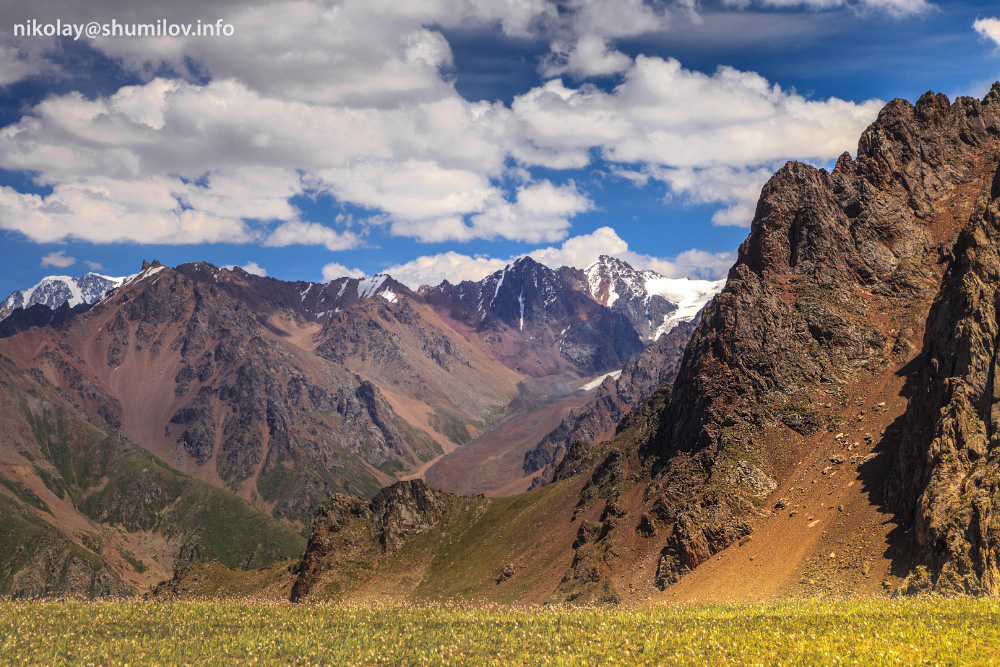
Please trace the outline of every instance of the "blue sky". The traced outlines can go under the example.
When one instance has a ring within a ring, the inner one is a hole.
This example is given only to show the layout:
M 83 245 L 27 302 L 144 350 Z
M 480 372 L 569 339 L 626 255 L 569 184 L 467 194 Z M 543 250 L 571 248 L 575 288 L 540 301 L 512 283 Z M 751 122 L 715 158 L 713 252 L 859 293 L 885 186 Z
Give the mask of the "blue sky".
M 790 158 L 829 167 L 842 151 L 854 152 L 859 135 L 885 101 L 899 96 L 913 101 L 926 90 L 981 97 L 1000 76 L 1000 9 L 991 3 L 914 0 L 776 0 L 740 2 L 653 2 L 426 0 L 420 2 L 179 0 L 168 7 L 138 8 L 126 0 L 59 0 L 43 6 L 0 7 L 0 293 L 29 286 L 46 274 L 80 275 L 93 268 L 110 275 L 135 273 L 143 259 L 239 264 L 284 280 L 316 280 L 388 270 L 412 285 L 479 277 L 526 252 L 551 265 L 585 265 L 603 251 L 670 276 L 722 277 L 749 228 L 757 192 L 770 173 Z M 213 23 L 232 25 L 232 36 L 63 38 L 14 34 L 27 23 Z

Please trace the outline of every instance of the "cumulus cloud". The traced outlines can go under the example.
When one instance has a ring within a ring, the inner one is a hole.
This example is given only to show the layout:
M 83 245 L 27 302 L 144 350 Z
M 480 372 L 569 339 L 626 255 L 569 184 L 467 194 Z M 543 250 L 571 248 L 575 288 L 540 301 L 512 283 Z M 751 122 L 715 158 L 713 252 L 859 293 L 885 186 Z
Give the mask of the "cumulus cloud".
M 983 38 L 988 39 L 998 46 L 1000 46 L 1000 19 L 994 18 L 980 18 L 975 21 L 973 25 L 974 30 L 980 34 Z
M 324 282 L 329 282 L 341 277 L 361 278 L 365 276 L 365 272 L 358 268 L 350 269 L 343 265 L 335 262 L 324 265 L 322 268 L 322 274 Z
M 98 271 L 103 270 L 104 266 L 98 262 L 88 260 L 84 262 L 87 267 L 89 271 Z
M 737 257 L 732 253 L 711 253 L 695 249 L 686 251 L 672 259 L 656 257 L 633 250 L 611 227 L 602 227 L 589 234 L 580 235 L 567 239 L 561 246 L 538 249 L 527 254 L 534 259 L 552 268 L 563 266 L 585 268 L 598 259 L 600 255 L 611 255 L 624 260 L 635 268 L 652 270 L 670 278 L 684 277 L 714 279 L 724 276 Z
M 614 50 L 606 40 L 596 35 L 583 35 L 570 49 L 558 42 L 552 46 L 552 56 L 544 60 L 543 72 L 546 77 L 554 77 L 566 72 L 580 77 L 590 77 L 605 76 L 619 73 L 627 69 L 632 63 L 631 58 L 621 52 Z
M 473 229 L 478 230 L 481 235 L 489 238 L 502 237 L 530 242 L 556 241 L 565 237 L 570 226 L 569 218 L 593 208 L 592 202 L 578 190 L 573 182 L 558 187 L 546 179 L 539 182 L 518 187 L 515 202 L 509 202 L 495 195 L 487 210 L 471 218 Z
M 567 238 L 574 216 L 594 208 L 589 195 L 572 184 L 559 185 L 530 173 L 531 168 L 578 169 L 590 166 L 595 153 L 614 165 L 664 181 L 675 195 L 723 205 L 717 224 L 741 224 L 761 170 L 789 158 L 829 161 L 850 148 L 881 106 L 879 101 L 808 100 L 755 74 L 724 67 L 711 75 L 684 69 L 676 60 L 647 56 L 631 59 L 613 48 L 614 40 L 668 29 L 672 10 L 640 0 L 528 0 L 509 4 L 478 0 L 429 0 L 415 5 L 347 0 L 342 3 L 214 0 L 209 4 L 180 0 L 171 7 L 180 16 L 220 15 L 238 27 L 233 39 L 106 39 L 92 44 L 149 78 L 143 85 L 126 86 L 109 96 L 90 98 L 78 93 L 50 96 L 0 131 L 0 168 L 26 172 L 53 191 L 45 197 L 0 187 L 0 227 L 18 230 L 37 242 L 76 238 L 95 242 L 319 244 L 334 250 L 358 246 L 358 233 L 302 220 L 294 198 L 321 193 L 372 212 L 388 232 L 430 242 L 499 238 L 549 244 Z M 545 36 L 556 51 L 548 67 L 583 77 L 621 73 L 622 83 L 609 92 L 585 83 L 573 87 L 556 78 L 517 96 L 511 105 L 462 99 L 448 74 L 453 55 L 439 28 L 497 25 L 508 35 Z M 104 10 L 120 21 L 152 17 L 153 11 L 122 0 L 109 0 Z M 79 2 L 47 2 L 43 13 L 65 10 L 62 20 L 85 18 Z M 513 169 L 530 171 L 512 192 L 503 186 Z M 155 78 L 167 66 L 180 76 Z
M 248 261 L 247 263 L 239 267 L 247 273 L 262 277 L 266 277 L 267 273 L 266 269 L 253 261 Z M 228 264 L 220 267 L 226 269 L 234 269 L 237 265 Z
M 76 258 L 66 255 L 64 251 L 60 250 L 49 253 L 42 257 L 40 265 L 43 267 L 49 267 L 66 268 L 76 263 Z
M 701 169 L 682 168 L 676 169 L 650 169 L 650 177 L 667 183 L 674 194 L 687 197 L 692 203 L 721 203 L 725 206 L 713 213 L 712 220 L 715 225 L 750 227 L 761 190 L 778 165 L 770 165 L 766 167 L 751 168 L 713 167 Z
M 602 227 L 589 234 L 578 235 L 567 239 L 560 245 L 535 250 L 526 254 L 551 268 L 566 266 L 585 268 L 605 254 L 620 258 L 638 269 L 650 269 L 672 278 L 688 277 L 713 280 L 724 277 L 736 258 L 734 253 L 714 253 L 693 249 L 683 252 L 673 259 L 659 258 L 631 250 L 627 242 L 620 238 L 613 228 Z M 451 251 L 434 255 L 422 256 L 408 262 L 388 267 L 385 272 L 414 289 L 422 285 L 436 285 L 445 280 L 454 284 L 466 280 L 478 281 L 488 275 L 502 269 L 520 256 L 503 259 L 481 255 L 471 256 Z
M 685 69 L 674 59 L 639 56 L 624 74 L 624 81 L 610 92 L 586 84 L 573 88 L 556 78 L 515 98 L 511 108 L 525 142 L 514 147 L 514 154 L 525 163 L 557 168 L 553 156 L 577 166 L 588 163 L 591 151 L 597 147 L 614 172 L 642 185 L 653 179 L 667 184 L 671 193 L 697 203 L 720 203 L 725 206 L 712 217 L 715 224 L 749 226 L 760 188 L 777 166 L 789 159 L 825 162 L 856 146 L 857 137 L 876 116 L 883 103 L 876 99 L 859 104 L 838 99 L 810 100 L 770 82 L 757 74 L 722 66 L 712 75 Z
M 14 39 L 5 40 L 0 36 L 0 86 L 8 86 L 22 80 L 45 74 L 58 74 L 58 69 L 46 53 L 55 48 L 56 43 L 54 39 L 40 38 L 14 40 Z M 11 23 L 6 23 L 5 32 L 10 30 Z
M 422 285 L 436 285 L 446 280 L 454 284 L 467 280 L 476 281 L 506 266 L 509 261 L 485 256 L 471 256 L 450 251 L 434 255 L 418 257 L 410 261 L 387 268 L 385 272 L 415 290 Z
M 168 178 L 153 178 L 129 181 L 104 178 L 95 178 L 80 182 L 56 185 L 50 195 L 23 194 L 7 186 L 0 186 L 0 228 L 19 231 L 36 242 L 55 242 L 73 238 L 101 243 L 120 242 L 187 244 L 221 242 L 244 243 L 255 239 L 256 235 L 240 219 L 217 217 L 198 210 L 184 208 L 178 196 L 187 186 L 179 180 Z
M 771 83 L 758 74 L 721 66 L 713 75 L 686 69 L 676 60 L 639 55 L 619 86 L 609 92 L 585 84 L 573 89 L 556 79 L 515 98 L 511 108 L 525 137 L 538 148 L 585 155 L 593 147 L 601 150 L 605 159 L 617 163 L 637 163 L 689 168 L 755 166 L 793 157 L 829 160 L 855 145 L 858 137 L 884 104 L 876 99 L 859 104 L 833 98 L 814 102 Z M 520 153 L 526 162 L 531 162 L 531 155 Z
M 328 249 L 332 251 L 342 250 L 356 247 L 360 241 L 352 231 L 339 232 L 322 224 L 292 220 L 282 224 L 271 232 L 263 242 L 264 246 L 283 247 L 296 244 L 307 245 L 323 245 Z

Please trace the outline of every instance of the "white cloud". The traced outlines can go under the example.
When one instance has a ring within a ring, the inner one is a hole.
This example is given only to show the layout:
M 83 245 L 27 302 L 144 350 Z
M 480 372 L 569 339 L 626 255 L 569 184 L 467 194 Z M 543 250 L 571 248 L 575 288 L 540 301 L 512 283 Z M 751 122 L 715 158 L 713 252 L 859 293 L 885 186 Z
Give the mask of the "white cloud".
M 103 270 L 104 266 L 98 262 L 88 260 L 84 262 L 90 271 L 98 271 Z
M 679 254 L 671 262 L 673 269 L 674 277 L 687 277 L 711 280 L 715 280 L 725 277 L 737 258 L 735 252 L 725 252 L 713 253 L 696 249 L 690 249 Z
M 628 251 L 628 244 L 618 236 L 614 229 L 607 227 L 602 227 L 589 234 L 580 235 L 567 239 L 561 246 L 538 249 L 527 254 L 534 259 L 552 268 L 557 268 L 561 266 L 571 266 L 579 268 L 583 268 L 594 262 L 602 254 L 619 256 Z
M 831 160 L 856 144 L 858 136 L 876 116 L 883 103 L 874 99 L 860 105 L 835 98 L 817 102 L 783 90 L 755 73 L 722 66 L 712 75 L 685 69 L 677 60 L 638 56 L 621 84 L 609 93 L 587 84 L 572 89 L 556 79 L 515 98 L 512 109 L 525 138 L 539 149 L 581 153 L 595 147 L 601 149 L 605 158 L 617 163 L 636 163 L 692 168 L 757 166 L 791 158 Z
M 994 18 L 980 18 L 975 21 L 973 25 L 974 30 L 980 34 L 984 38 L 991 40 L 995 45 L 1000 46 L 1000 19 Z
M 755 73 L 723 67 L 710 75 L 684 69 L 676 60 L 639 56 L 625 73 L 623 82 L 609 93 L 587 84 L 572 88 L 556 78 L 514 99 L 512 110 L 525 142 L 514 147 L 513 153 L 525 163 L 553 167 L 553 156 L 587 163 L 590 150 L 598 147 L 605 160 L 621 166 L 612 170 L 640 185 L 652 178 L 668 185 L 672 193 L 698 203 L 722 203 L 725 207 L 713 216 L 715 224 L 748 226 L 761 187 L 776 166 L 789 159 L 826 162 L 855 147 L 859 135 L 876 116 L 883 103 L 875 99 L 859 104 L 833 98 L 815 101 L 784 90 Z
M 553 56 L 545 61 L 544 76 L 551 77 L 565 73 L 569 73 L 582 77 L 606 76 L 624 71 L 632 64 L 631 58 L 624 54 L 611 48 L 606 40 L 595 35 L 585 35 L 580 37 L 570 50 L 557 43 L 552 46 Z
M 925 0 L 862 0 L 860 6 L 864 9 L 868 9 L 886 12 L 890 15 L 900 17 L 909 15 L 925 13 L 936 7 L 933 3 L 930 3 Z
M 240 268 L 247 273 L 262 277 L 266 277 L 267 273 L 266 269 L 253 261 L 248 261 L 247 263 L 239 267 Z M 228 264 L 230 265 L 224 265 L 220 268 L 232 270 L 236 265 Z
M 489 238 L 502 237 L 530 242 L 556 241 L 566 237 L 570 224 L 569 218 L 593 208 L 592 202 L 578 190 L 573 182 L 557 187 L 547 180 L 518 187 L 515 201 L 511 203 L 496 195 L 489 202 L 487 210 L 471 218 L 472 226 L 480 235 Z
M 384 272 L 415 290 L 422 285 L 436 285 L 446 280 L 454 284 L 467 280 L 477 281 L 507 265 L 508 260 L 478 256 L 474 257 L 450 251 L 434 255 L 418 257 L 410 261 L 387 268 Z
M 756 204 L 764 185 L 773 173 L 777 164 L 765 167 L 755 168 L 711 167 L 702 169 L 681 168 L 677 169 L 650 169 L 650 177 L 668 184 L 673 193 L 688 197 L 692 203 L 722 203 L 726 206 L 713 213 L 712 220 L 714 224 L 722 226 L 737 226 L 749 228 L 754 215 Z
M 49 267 L 66 268 L 76 263 L 76 258 L 66 255 L 64 251 L 60 250 L 49 253 L 41 258 L 41 267 Z
M 93 45 L 146 75 L 166 64 L 184 72 L 194 62 L 213 78 L 208 84 L 159 77 L 92 100 L 76 92 L 48 97 L 0 132 L 0 168 L 32 172 L 38 184 L 54 188 L 46 197 L 0 188 L 0 227 L 19 230 L 38 242 L 74 238 L 96 242 L 127 241 L 145 243 L 255 242 L 278 246 L 304 242 L 339 249 L 357 246 L 357 234 L 302 221 L 293 198 L 320 192 L 372 211 L 390 233 L 429 242 L 501 238 L 532 242 L 555 242 L 568 236 L 573 217 L 594 207 L 585 191 L 528 176 L 511 195 L 499 183 L 522 168 L 579 169 L 589 165 L 595 151 L 623 169 L 661 175 L 674 194 L 727 207 L 714 218 L 719 225 L 744 222 L 758 172 L 786 159 L 830 160 L 853 146 L 882 103 L 812 100 L 782 89 L 754 73 L 722 68 L 711 76 L 685 69 L 675 60 L 641 56 L 633 61 L 612 47 L 613 40 L 668 29 L 671 12 L 640 0 L 526 0 L 504 4 L 482 0 L 424 0 L 419 3 L 299 0 L 292 3 L 178 0 L 173 9 L 191 16 L 218 14 L 238 27 L 233 39 L 97 39 Z M 517 96 L 512 105 L 462 99 L 447 74 L 452 62 L 451 48 L 437 28 L 479 26 L 498 23 L 508 35 L 545 36 L 566 59 L 554 69 L 587 76 L 622 72 L 623 82 L 611 91 L 553 80 Z M 120 20 L 152 16 L 153 10 L 120 0 L 109 0 L 105 10 Z M 48 2 L 43 13 L 66 9 L 63 21 L 86 15 L 79 3 Z M 673 4 L 688 12 L 693 3 Z M 0 17 L 19 18 L 0 8 Z
M 527 253 L 534 259 L 552 268 L 567 266 L 583 268 L 594 262 L 603 254 L 618 257 L 638 269 L 650 269 L 670 278 L 684 277 L 714 279 L 721 277 L 735 261 L 735 255 L 731 253 L 711 253 L 694 249 L 686 251 L 672 259 L 661 258 L 635 251 L 610 227 L 602 227 L 589 234 L 579 235 L 568 239 L 560 246 L 540 249 Z
M 153 178 L 129 181 L 106 178 L 95 178 L 73 183 L 56 185 L 50 195 L 23 194 L 7 186 L 0 186 L 0 228 L 19 231 L 36 242 L 56 242 L 72 238 L 101 243 L 120 242 L 187 244 L 222 242 L 243 243 L 256 239 L 256 235 L 240 220 L 213 216 L 197 210 L 184 208 L 179 202 L 192 186 L 170 178 Z
M 338 263 L 330 263 L 322 266 L 322 274 L 324 282 L 329 282 L 341 277 L 361 278 L 365 276 L 365 272 L 358 268 L 350 269 L 343 265 Z
M 723 277 L 736 259 L 734 253 L 711 253 L 695 249 L 685 251 L 672 260 L 652 256 L 630 250 L 629 246 L 611 227 L 602 227 L 589 234 L 578 235 L 567 239 L 561 245 L 534 250 L 526 254 L 551 268 L 566 266 L 585 268 L 603 254 L 619 257 L 638 269 L 651 269 L 671 278 L 688 277 L 714 280 Z M 436 285 L 445 279 L 454 284 L 466 280 L 477 281 L 515 261 L 519 256 L 502 259 L 482 255 L 472 256 L 449 251 L 434 255 L 422 256 L 408 262 L 388 267 L 384 272 L 416 290 L 420 285 Z
M 58 74 L 58 69 L 46 54 L 54 49 L 56 43 L 54 39 L 39 38 L 12 40 L 4 40 L 0 36 L 0 86 L 7 86 L 22 80 L 45 74 Z M 11 23 L 5 23 L 5 32 L 11 29 Z
M 350 231 L 338 232 L 331 228 L 318 223 L 303 222 L 292 220 L 284 223 L 272 231 L 264 241 L 263 245 L 273 247 L 283 247 L 296 244 L 307 245 L 323 245 L 332 252 L 356 247 L 359 242 L 358 237 Z

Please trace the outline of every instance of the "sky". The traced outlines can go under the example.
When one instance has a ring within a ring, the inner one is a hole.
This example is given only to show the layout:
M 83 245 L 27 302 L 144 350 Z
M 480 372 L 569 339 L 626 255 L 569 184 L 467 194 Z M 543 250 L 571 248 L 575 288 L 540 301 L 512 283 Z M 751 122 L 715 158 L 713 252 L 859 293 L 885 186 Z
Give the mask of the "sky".
M 889 99 L 915 100 L 926 91 L 982 97 L 1000 76 L 1000 9 L 995 3 L 918 0 L 558 0 L 176 0 L 170 3 L 137 3 L 133 0 L 24 0 L 0 5 L 0 296 L 30 286 L 46 275 L 132 275 L 146 259 L 170 265 L 202 260 L 287 280 L 317 281 L 387 272 L 411 286 L 480 278 L 526 253 L 551 266 L 586 266 L 604 252 L 671 277 L 723 278 L 749 228 L 760 189 L 772 173 L 789 159 L 829 168 L 844 151 L 855 154 L 859 137 Z

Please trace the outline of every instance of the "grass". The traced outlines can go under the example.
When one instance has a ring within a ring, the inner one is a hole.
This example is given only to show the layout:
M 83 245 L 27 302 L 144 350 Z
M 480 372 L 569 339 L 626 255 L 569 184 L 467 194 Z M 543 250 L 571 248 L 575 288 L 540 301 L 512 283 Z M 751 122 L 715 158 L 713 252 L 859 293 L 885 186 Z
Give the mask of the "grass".
M 981 599 L 909 600 L 822 601 L 664 608 L 650 610 L 470 608 L 446 605 L 425 607 L 333 607 L 243 602 L 149 603 L 145 602 L 0 602 L 0 663 L 13 665 L 122 664 L 169 665 L 247 664 L 332 665 L 799 665 L 996 664 L 999 602 Z

